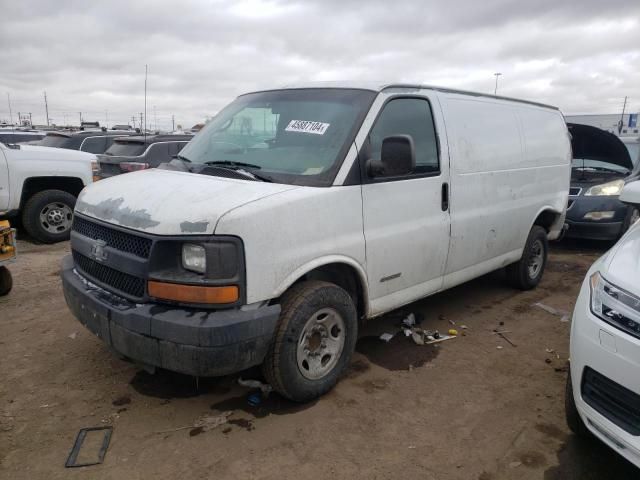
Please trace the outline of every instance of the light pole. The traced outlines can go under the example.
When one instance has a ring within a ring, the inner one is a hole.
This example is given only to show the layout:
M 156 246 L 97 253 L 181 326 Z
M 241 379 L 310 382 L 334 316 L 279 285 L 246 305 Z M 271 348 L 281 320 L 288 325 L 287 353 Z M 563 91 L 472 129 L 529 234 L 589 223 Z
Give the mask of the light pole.
M 495 72 L 497 73 L 494 73 L 495 78 L 495 82 L 494 95 L 497 95 L 498 77 L 502 75 L 503 74 L 499 72 Z

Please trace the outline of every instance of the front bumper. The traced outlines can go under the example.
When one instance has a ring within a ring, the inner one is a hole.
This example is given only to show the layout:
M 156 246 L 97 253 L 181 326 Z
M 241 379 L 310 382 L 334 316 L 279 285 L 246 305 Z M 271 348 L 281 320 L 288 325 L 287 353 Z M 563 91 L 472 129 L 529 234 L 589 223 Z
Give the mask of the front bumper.
M 83 325 L 95 334 L 117 353 L 134 361 L 147 365 L 195 376 L 219 376 L 237 372 L 262 363 L 274 333 L 280 313 L 280 305 L 265 306 L 249 310 L 235 309 L 215 311 L 150 304 L 136 304 L 108 292 L 85 280 L 74 268 L 71 256 L 63 258 L 61 275 L 66 302 L 72 312 Z
M 618 238 L 622 232 L 622 229 L 627 212 L 628 206 L 618 200 L 618 196 L 570 196 L 566 217 L 566 222 L 569 227 L 564 237 L 575 238 L 580 238 L 598 240 L 613 240 Z M 615 211 L 614 218 L 605 221 L 599 220 L 589 220 L 584 218 L 585 214 L 598 211 Z
M 640 340 L 633 337 L 600 320 L 591 313 L 589 303 L 590 291 L 587 279 L 585 280 L 576 304 L 573 316 L 570 351 L 573 392 L 576 406 L 586 426 L 594 435 L 635 465 L 640 467 L 640 436 L 633 435 L 616 424 L 612 420 L 589 405 L 583 396 L 581 387 L 585 370 L 587 367 L 640 396 Z

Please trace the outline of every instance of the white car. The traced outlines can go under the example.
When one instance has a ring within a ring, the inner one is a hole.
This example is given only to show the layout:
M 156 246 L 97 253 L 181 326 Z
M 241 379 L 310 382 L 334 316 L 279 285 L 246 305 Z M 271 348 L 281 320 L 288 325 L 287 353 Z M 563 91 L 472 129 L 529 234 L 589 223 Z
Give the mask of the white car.
M 198 376 L 226 375 L 261 363 L 271 386 L 289 399 L 304 401 L 330 390 L 350 362 L 360 322 L 505 266 L 514 287 L 533 289 L 543 276 L 548 239 L 556 238 L 562 229 L 569 190 L 571 151 L 566 123 L 557 108 L 530 102 L 418 85 L 384 85 L 358 84 L 288 88 L 244 94 L 224 109 L 164 168 L 135 172 L 95 183 L 79 196 L 71 239 L 72 255 L 63 262 L 62 277 L 67 304 L 78 319 L 118 352 L 141 363 Z
M 587 274 L 575 306 L 571 332 L 570 358 L 571 364 L 566 393 L 566 410 L 567 422 L 572 431 L 578 434 L 592 433 L 631 462 L 640 468 L 640 222 L 636 222 L 615 246 L 594 263 Z M 640 207 L 640 182 L 636 181 L 625 185 L 620 198 L 623 202 Z

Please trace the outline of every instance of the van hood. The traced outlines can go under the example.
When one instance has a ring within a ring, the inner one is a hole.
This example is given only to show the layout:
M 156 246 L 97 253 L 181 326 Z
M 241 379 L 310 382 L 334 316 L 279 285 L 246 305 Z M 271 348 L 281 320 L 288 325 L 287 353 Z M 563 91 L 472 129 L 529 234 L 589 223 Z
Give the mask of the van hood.
M 607 280 L 637 296 L 640 296 L 640 221 L 627 232 L 627 233 L 612 249 L 607 255 L 605 266 L 607 267 L 603 270 L 603 274 Z
M 81 214 L 124 227 L 159 235 L 183 235 L 212 234 L 219 219 L 228 211 L 254 201 L 300 187 L 290 185 L 230 179 L 182 172 L 154 169 L 124 174 L 94 183 L 83 190 L 76 203 L 76 212 Z

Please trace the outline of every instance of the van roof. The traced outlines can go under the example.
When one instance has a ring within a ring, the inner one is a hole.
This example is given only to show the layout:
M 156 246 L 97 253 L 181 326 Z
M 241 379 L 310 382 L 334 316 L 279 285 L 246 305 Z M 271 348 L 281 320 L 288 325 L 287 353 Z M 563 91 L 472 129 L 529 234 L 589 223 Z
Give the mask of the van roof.
M 297 84 L 287 85 L 280 88 L 262 90 L 247 93 L 256 93 L 260 91 L 266 91 L 296 89 L 328 88 L 343 89 L 352 89 L 367 90 L 377 92 L 381 92 L 385 90 L 395 88 L 424 89 L 433 90 L 448 93 L 452 93 L 480 97 L 484 97 L 528 104 L 551 109 L 559 110 L 558 107 L 533 101 L 502 96 L 493 95 L 488 93 L 476 92 L 416 83 L 391 83 L 368 81 L 331 81 L 327 82 L 312 82 L 301 84 Z

